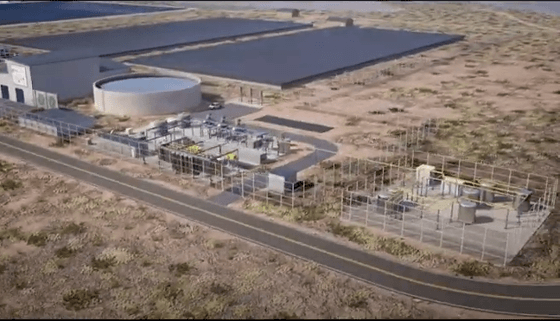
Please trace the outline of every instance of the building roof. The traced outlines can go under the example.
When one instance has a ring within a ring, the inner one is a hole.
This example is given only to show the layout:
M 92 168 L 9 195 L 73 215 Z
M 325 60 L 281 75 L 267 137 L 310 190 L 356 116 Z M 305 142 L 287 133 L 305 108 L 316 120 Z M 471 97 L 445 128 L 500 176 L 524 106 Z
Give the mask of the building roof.
M 28 56 L 20 56 L 12 57 L 5 60 L 15 62 L 27 66 L 34 66 L 67 61 L 98 57 L 98 56 L 91 52 L 87 50 L 67 50 L 65 51 L 54 51 L 46 53 Z

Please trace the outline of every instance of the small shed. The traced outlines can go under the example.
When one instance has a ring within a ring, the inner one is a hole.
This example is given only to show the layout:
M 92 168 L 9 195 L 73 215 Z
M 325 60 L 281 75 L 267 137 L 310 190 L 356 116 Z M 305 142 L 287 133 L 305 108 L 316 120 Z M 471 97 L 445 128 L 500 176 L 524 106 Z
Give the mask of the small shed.
M 277 10 L 280 12 L 286 12 L 290 13 L 292 17 L 299 17 L 300 15 L 300 10 L 298 9 L 284 8 Z
M 342 23 L 343 26 L 348 27 L 353 26 L 354 24 L 354 22 L 352 18 L 345 17 L 329 16 L 327 19 L 327 21 L 333 21 Z

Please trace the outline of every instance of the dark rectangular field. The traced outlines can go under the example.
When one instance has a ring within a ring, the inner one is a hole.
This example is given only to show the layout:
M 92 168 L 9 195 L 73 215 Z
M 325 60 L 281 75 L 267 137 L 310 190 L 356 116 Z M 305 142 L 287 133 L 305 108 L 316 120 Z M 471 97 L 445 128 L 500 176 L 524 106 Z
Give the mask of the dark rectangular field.
M 209 18 L 159 24 L 129 27 L 107 30 L 103 30 L 30 38 L 17 39 L 8 42 L 22 46 L 55 51 L 70 51 L 77 49 L 89 51 L 92 55 L 105 56 L 110 56 L 161 48 L 215 41 L 219 41 L 239 37 L 311 27 L 313 24 L 303 24 L 286 21 L 273 21 L 232 18 Z
M 316 78 L 330 75 L 397 58 L 461 40 L 463 36 L 353 27 L 335 27 L 301 32 L 295 34 L 272 37 L 250 41 L 172 53 L 163 55 L 133 59 L 131 63 L 147 65 L 233 79 L 286 87 L 311 81 Z
M 259 121 L 279 125 L 307 131 L 322 133 L 326 132 L 334 128 L 322 125 L 292 120 L 278 117 L 269 115 L 266 115 L 255 120 Z
M 41 1 L 43 2 L 24 3 L 14 3 L 0 4 L 0 25 L 6 25 L 22 23 L 30 23 L 63 20 L 108 16 L 168 11 L 177 9 L 169 7 L 139 6 L 111 3 L 91 3 L 72 1 L 62 2 L 64 1 Z

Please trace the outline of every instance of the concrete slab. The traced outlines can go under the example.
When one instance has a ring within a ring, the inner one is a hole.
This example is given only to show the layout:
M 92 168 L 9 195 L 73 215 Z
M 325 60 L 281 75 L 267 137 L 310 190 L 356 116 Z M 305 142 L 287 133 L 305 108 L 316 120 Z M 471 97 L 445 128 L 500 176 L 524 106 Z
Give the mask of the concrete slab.
M 333 127 L 326 126 L 318 124 L 310 123 L 283 118 L 269 115 L 266 115 L 254 120 L 273 124 L 288 127 L 309 131 L 321 133 L 324 133 L 333 129 Z
M 226 206 L 232 203 L 241 199 L 241 196 L 233 193 L 231 192 L 225 191 L 208 199 L 208 201 L 218 204 L 222 206 Z

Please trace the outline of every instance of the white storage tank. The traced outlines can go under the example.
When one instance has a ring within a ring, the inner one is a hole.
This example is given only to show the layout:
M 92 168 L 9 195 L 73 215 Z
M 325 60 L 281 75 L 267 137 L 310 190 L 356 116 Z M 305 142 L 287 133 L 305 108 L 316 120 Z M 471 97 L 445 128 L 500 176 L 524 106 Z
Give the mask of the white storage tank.
M 458 221 L 468 224 L 471 224 L 475 223 L 476 219 L 476 211 L 477 205 L 476 203 L 469 200 L 463 199 L 462 198 L 459 202 Z
M 475 188 L 469 188 L 465 187 L 462 192 L 463 196 L 468 199 L 475 200 L 477 201 L 480 200 L 480 190 Z
M 193 76 L 182 78 L 148 74 L 125 74 L 106 78 L 96 81 L 93 85 L 95 106 L 98 111 L 109 114 L 124 116 L 139 116 L 173 114 L 190 111 L 199 106 L 201 102 L 201 80 Z

